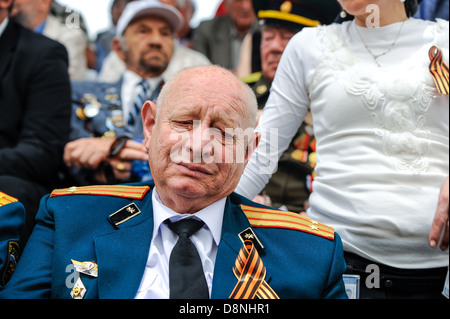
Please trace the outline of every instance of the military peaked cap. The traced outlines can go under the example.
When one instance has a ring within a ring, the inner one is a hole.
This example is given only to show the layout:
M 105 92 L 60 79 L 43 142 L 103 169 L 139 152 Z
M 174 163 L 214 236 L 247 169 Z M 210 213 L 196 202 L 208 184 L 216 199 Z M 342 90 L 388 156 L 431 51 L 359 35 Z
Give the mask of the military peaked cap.
M 338 3 L 334 0 L 253 0 L 254 8 L 260 21 L 265 24 L 274 25 L 298 31 L 305 27 L 314 27 L 319 25 L 332 23 L 338 15 L 341 9 Z

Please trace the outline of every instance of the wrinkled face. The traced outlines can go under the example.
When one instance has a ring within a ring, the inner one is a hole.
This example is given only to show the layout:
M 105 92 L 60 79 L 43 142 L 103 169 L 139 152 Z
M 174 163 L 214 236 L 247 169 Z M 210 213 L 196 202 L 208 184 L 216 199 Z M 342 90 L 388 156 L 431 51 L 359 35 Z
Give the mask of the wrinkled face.
M 254 133 L 252 129 L 247 130 L 248 139 L 242 134 L 249 126 L 249 112 L 245 110 L 246 106 L 241 98 L 242 92 L 239 86 L 228 78 L 220 79 L 221 74 L 199 73 L 186 72 L 171 88 L 170 92 L 159 107 L 156 123 L 151 129 L 148 120 L 144 105 L 143 117 L 146 145 L 149 150 L 149 162 L 158 193 L 173 194 L 191 199 L 204 199 L 204 202 L 213 202 L 229 195 L 237 185 L 248 159 L 247 146 Z
M 227 0 L 226 4 L 230 15 L 235 23 L 237 29 L 242 32 L 248 30 L 256 18 L 256 16 L 253 9 L 253 5 L 252 0 Z
M 273 81 L 277 68 L 283 52 L 289 41 L 295 34 L 295 32 L 284 28 L 279 28 L 267 25 L 263 27 L 262 32 L 260 52 L 261 52 L 261 61 L 262 71 L 266 79 L 270 81 Z
M 124 33 L 126 48 L 122 59 L 127 63 L 127 68 L 139 74 L 138 70 L 142 69 L 148 72 L 161 74 L 167 67 L 171 59 L 174 49 L 173 31 L 167 21 L 155 16 L 147 16 L 136 20 L 128 26 Z

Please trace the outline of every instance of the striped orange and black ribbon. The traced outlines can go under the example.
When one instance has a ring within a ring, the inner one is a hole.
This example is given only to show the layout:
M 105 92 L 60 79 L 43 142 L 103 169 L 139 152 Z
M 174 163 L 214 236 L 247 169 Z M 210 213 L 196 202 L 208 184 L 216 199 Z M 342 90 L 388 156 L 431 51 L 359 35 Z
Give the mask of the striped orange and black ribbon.
M 429 55 L 431 62 L 429 66 L 429 70 L 434 80 L 437 89 L 440 93 L 445 95 L 449 95 L 449 69 L 447 64 L 443 61 L 443 57 L 442 50 L 435 46 L 433 46 L 429 51 Z
M 233 270 L 238 282 L 235 287 L 229 298 L 232 299 L 254 299 L 256 295 L 260 299 L 279 299 L 278 295 L 275 292 L 265 281 L 266 271 L 265 267 L 255 247 L 251 241 L 246 240 L 237 257 Z

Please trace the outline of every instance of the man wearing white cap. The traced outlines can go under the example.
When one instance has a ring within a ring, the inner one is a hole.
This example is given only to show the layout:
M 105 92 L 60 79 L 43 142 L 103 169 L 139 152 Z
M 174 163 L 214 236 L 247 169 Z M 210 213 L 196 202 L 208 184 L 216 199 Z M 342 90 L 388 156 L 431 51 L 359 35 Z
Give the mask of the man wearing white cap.
M 183 18 L 175 8 L 155 0 L 131 1 L 124 10 L 117 24 L 117 32 L 112 44 L 113 50 L 126 66 L 126 70 L 118 82 L 113 83 L 97 82 L 73 82 L 72 89 L 73 113 L 72 117 L 70 142 L 65 146 L 64 159 L 70 170 L 69 184 L 83 185 L 103 183 L 108 184 L 143 180 L 142 165 L 148 170 L 146 149 L 139 141 L 143 136 L 140 109 L 146 100 L 156 100 L 165 79 L 163 75 L 172 59 L 174 51 L 174 35 L 183 24 Z M 143 162 L 138 169 L 133 165 L 137 160 Z
M 165 81 L 167 81 L 181 70 L 187 67 L 193 66 L 210 65 L 211 63 L 209 59 L 201 52 L 191 49 L 181 42 L 180 39 L 174 39 L 174 50 L 172 58 L 166 70 L 162 75 Z M 114 82 L 118 81 L 126 69 L 125 63 L 120 59 L 115 51 L 111 51 L 106 57 L 97 79 L 104 82 Z M 185 19 L 185 26 L 189 16 L 183 15 L 185 9 L 178 1 L 158 0 L 179 10 Z M 181 31 L 182 26 L 178 33 Z

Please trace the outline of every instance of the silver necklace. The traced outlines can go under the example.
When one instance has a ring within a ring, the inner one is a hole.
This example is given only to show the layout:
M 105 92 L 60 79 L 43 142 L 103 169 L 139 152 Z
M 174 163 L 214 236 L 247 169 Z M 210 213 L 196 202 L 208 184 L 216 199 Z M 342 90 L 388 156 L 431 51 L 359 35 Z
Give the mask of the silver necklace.
M 402 30 L 404 25 L 407 20 L 404 20 L 402 23 L 394 41 L 385 51 L 379 54 L 374 54 L 373 51 L 369 48 L 357 27 L 355 22 L 355 28 L 364 46 L 369 53 L 373 58 L 375 62 L 380 69 L 381 66 L 377 59 L 387 54 L 393 49 L 397 42 Z

